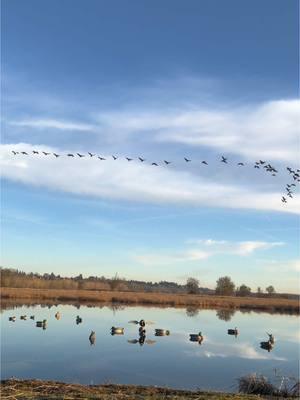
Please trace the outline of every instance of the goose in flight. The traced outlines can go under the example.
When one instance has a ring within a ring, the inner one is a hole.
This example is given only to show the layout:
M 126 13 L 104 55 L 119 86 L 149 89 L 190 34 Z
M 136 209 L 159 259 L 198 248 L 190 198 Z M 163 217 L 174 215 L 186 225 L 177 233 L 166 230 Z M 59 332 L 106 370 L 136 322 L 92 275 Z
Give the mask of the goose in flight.
M 89 157 L 92 157 L 96 155 L 89 152 L 87 153 L 91 156 Z
M 253 167 L 258 169 L 261 168 L 257 165 L 256 165 Z
M 221 156 L 222 158 L 221 162 L 227 163 L 227 158 L 226 158 L 223 156 Z
M 112 154 L 112 158 L 115 160 L 117 160 L 118 157 L 117 157 L 113 155 Z
M 69 157 L 74 157 L 74 154 L 70 153 L 66 155 Z
M 288 191 L 287 196 L 289 196 L 290 198 L 294 198 L 293 197 L 290 191 L 289 193 Z
M 13 151 L 11 152 L 15 155 L 19 154 L 19 152 Z
M 107 160 L 103 157 L 98 156 L 98 159 L 101 160 Z
M 50 152 L 43 152 L 45 151 L 42 152 L 45 156 L 50 155 Z
M 265 161 L 259 160 L 260 165 L 261 164 L 265 164 L 267 162 Z
M 184 160 L 187 162 L 191 162 L 191 160 L 184 157 Z
M 133 159 L 126 157 L 127 161 L 132 161 Z
M 34 150 L 31 152 L 34 154 L 39 154 L 39 152 Z
M 77 154 L 80 158 L 85 157 L 83 154 L 77 153 Z
M 52 154 L 57 158 L 61 156 L 55 153 Z
M 202 164 L 208 165 L 208 164 L 205 160 L 201 162 L 203 163 Z
M 240 166 L 244 166 L 244 163 L 242 162 L 240 162 L 236 165 Z
M 283 195 L 281 201 L 284 203 L 288 202 L 287 201 L 285 197 Z
M 154 162 L 150 165 L 158 166 L 158 164 Z
M 163 162 L 167 165 L 171 163 L 170 161 L 163 160 L 165 161 Z
M 141 162 L 144 162 L 146 160 L 140 157 L 138 157 Z
M 22 151 L 21 154 L 26 155 L 28 155 L 28 153 L 24 151 Z

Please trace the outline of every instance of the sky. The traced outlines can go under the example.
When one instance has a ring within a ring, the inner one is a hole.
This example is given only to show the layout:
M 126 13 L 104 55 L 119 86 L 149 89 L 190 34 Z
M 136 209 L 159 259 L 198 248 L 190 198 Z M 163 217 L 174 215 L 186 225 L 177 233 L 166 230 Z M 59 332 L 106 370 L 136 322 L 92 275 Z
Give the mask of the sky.
M 299 2 L 295 0 L 200 0 L 131 1 L 75 0 L 3 0 L 1 4 L 2 96 L 0 163 L 1 167 L 2 265 L 27 271 L 52 272 L 66 276 L 83 275 L 113 276 L 152 281 L 168 280 L 183 283 L 191 276 L 199 279 L 201 286 L 213 288 L 219 276 L 229 275 L 238 286 L 245 283 L 254 290 L 273 285 L 277 291 L 299 293 L 299 219 L 300 209 L 299 184 L 286 204 L 280 201 L 287 183 L 293 183 L 285 167 L 299 168 Z M 254 163 L 260 159 L 272 164 L 279 170 L 276 177 L 254 168 Z M 41 155 L 42 151 L 57 153 L 60 157 Z M 86 157 L 66 157 L 68 153 L 81 153 Z M 30 154 L 13 156 L 12 150 Z M 227 164 L 220 162 L 222 154 L 229 160 Z

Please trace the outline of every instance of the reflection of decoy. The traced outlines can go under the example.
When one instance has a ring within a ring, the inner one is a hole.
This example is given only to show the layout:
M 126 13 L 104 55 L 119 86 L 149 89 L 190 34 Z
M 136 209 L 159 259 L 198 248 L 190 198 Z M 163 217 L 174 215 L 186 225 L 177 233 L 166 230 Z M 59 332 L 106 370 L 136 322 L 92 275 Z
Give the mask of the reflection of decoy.
M 127 340 L 128 343 L 133 344 L 137 344 L 137 343 L 141 344 L 145 343 L 151 345 L 156 343 L 156 341 L 154 340 L 148 339 L 143 341 L 143 338 L 142 341 L 139 337 L 139 339 L 135 339 Z
M 155 336 L 168 336 L 170 335 L 170 331 L 169 330 L 161 329 L 155 329 Z
M 141 162 L 144 162 L 146 160 L 140 157 L 138 157 Z
M 237 328 L 236 327 L 233 329 L 228 329 L 228 333 L 229 335 L 233 335 L 237 336 L 239 333 Z
M 191 160 L 184 157 L 184 160 L 187 162 L 191 162 Z
M 260 347 L 263 349 L 268 351 L 269 353 L 272 350 L 273 346 L 273 344 L 269 341 L 262 341 L 264 342 L 260 342 Z
M 11 321 L 15 322 L 16 321 L 16 317 L 15 316 L 11 316 L 10 318 L 9 316 L 9 321 Z
M 91 345 L 94 345 L 95 343 L 96 337 L 96 333 L 93 331 L 92 330 L 89 336 L 89 340 Z
M 226 163 L 227 163 L 227 158 L 223 157 L 225 156 L 220 156 L 222 157 L 221 162 Z
M 128 322 L 131 323 L 133 323 L 137 325 L 139 324 L 139 325 L 143 327 L 147 324 L 147 325 L 154 324 L 154 322 L 152 321 L 146 321 L 142 319 L 140 321 L 136 320 L 132 320 Z
M 22 320 L 26 320 L 27 318 L 27 316 L 25 315 L 21 315 L 20 318 Z
M 85 157 L 85 155 L 78 153 L 77 154 L 80 158 Z
M 61 156 L 55 153 L 52 154 L 57 158 Z
M 111 335 L 123 335 L 124 333 L 124 328 L 118 327 L 114 327 L 114 325 L 111 329 Z
M 31 318 L 29 319 L 34 320 L 35 318 L 35 316 L 33 315 L 29 317 Z
M 61 315 L 59 311 L 55 314 L 55 317 L 58 321 L 60 319 Z
M 98 156 L 98 159 L 101 160 L 107 160 L 103 157 Z
M 199 334 L 190 334 L 190 341 L 195 342 L 199 342 L 197 343 L 201 344 L 204 338 L 202 334 L 202 332 L 197 333 Z
M 269 334 L 267 331 L 267 335 L 269 336 L 269 342 L 273 345 L 275 343 L 275 339 L 273 335 L 274 334 Z
M 77 325 L 81 323 L 82 323 L 82 318 L 81 317 L 77 315 L 76 319 L 76 323 Z
M 140 326 L 139 329 L 139 335 L 145 335 L 146 333 L 146 329 L 142 326 Z

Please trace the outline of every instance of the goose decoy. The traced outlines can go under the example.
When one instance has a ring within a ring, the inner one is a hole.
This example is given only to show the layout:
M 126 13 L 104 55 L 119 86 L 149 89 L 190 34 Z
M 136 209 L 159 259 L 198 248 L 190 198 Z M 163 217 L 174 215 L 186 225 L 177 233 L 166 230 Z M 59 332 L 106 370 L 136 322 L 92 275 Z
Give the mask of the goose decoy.
M 39 152 L 34 150 L 31 152 L 34 154 L 39 154 Z
M 61 317 L 61 315 L 59 311 L 57 313 L 56 311 L 55 317 L 58 321 Z
M 170 331 L 169 330 L 161 329 L 155 329 L 155 336 L 168 336 L 170 335 Z
M 66 155 L 69 157 L 74 157 L 74 154 L 70 153 Z
M 16 317 L 15 316 L 11 316 L 10 318 L 9 316 L 9 321 L 11 321 L 15 322 L 16 321 Z
M 50 152 L 43 152 L 45 151 L 42 152 L 45 156 L 50 155 Z
M 281 200 L 283 203 L 287 203 L 287 201 L 285 197 L 283 195 Z
M 37 321 L 36 323 L 36 327 L 43 327 L 41 328 L 46 329 L 47 324 L 47 320 L 45 319 L 41 321 Z
M 158 164 L 154 162 L 150 165 L 157 166 L 158 166 Z
M 202 164 L 208 165 L 208 164 L 205 160 L 201 162 L 203 163 Z
M 98 156 L 98 159 L 101 160 L 107 160 L 103 157 Z
M 140 157 L 138 157 L 141 162 L 144 162 L 146 160 Z
M 163 160 L 165 161 L 163 162 L 167 165 L 171 163 L 170 161 Z
M 264 342 L 260 342 L 260 348 L 261 348 L 268 351 L 269 352 L 273 349 L 274 345 L 269 341 L 262 341 Z
M 132 161 L 134 159 L 126 157 L 127 161 Z
M 275 343 L 275 339 L 273 335 L 274 334 L 269 334 L 267 331 L 267 335 L 269 336 L 269 342 L 273 345 Z
M 15 155 L 19 154 L 19 152 L 13 151 L 11 152 Z
M 78 153 L 77 154 L 80 158 L 85 157 L 85 155 Z
M 115 160 L 117 160 L 118 157 L 117 157 L 113 155 L 112 154 L 112 158 Z
M 111 335 L 123 335 L 124 333 L 124 328 L 118 327 L 114 327 L 114 325 L 111 329 Z
M 139 329 L 139 335 L 146 335 L 146 329 L 142 326 L 140 326 Z
M 228 331 L 227 331 L 229 335 L 233 335 L 237 336 L 239 333 L 237 327 L 233 328 L 235 329 L 228 329 Z
M 27 316 L 25 315 L 21 315 L 20 318 L 22 320 L 26 320 L 27 318 Z
M 35 318 L 35 316 L 33 315 L 29 317 L 31 318 L 29 319 L 34 320 Z
M 96 337 L 96 333 L 93 331 L 92 330 L 89 336 L 89 340 L 91 345 L 94 345 L 95 343 Z
M 77 325 L 81 323 L 82 323 L 82 318 L 81 317 L 77 315 L 76 319 L 76 323 Z
M 97 155 L 89 152 L 87 153 L 91 156 L 89 157 L 95 157 L 93 156 Z
M 52 154 L 57 158 L 61 156 L 55 153 Z
M 240 166 L 244 166 L 244 163 L 240 162 L 236 165 Z
M 22 151 L 21 154 L 26 155 L 28 155 L 28 153 L 24 151 Z
M 191 160 L 184 157 L 184 160 L 187 162 L 191 162 Z
M 198 342 L 202 343 L 202 342 L 204 338 L 202 334 L 202 332 L 197 333 L 199 334 L 190 334 L 190 341 L 194 342 Z
M 223 157 L 225 156 L 220 156 L 222 157 L 221 162 L 226 163 L 227 163 L 227 158 Z

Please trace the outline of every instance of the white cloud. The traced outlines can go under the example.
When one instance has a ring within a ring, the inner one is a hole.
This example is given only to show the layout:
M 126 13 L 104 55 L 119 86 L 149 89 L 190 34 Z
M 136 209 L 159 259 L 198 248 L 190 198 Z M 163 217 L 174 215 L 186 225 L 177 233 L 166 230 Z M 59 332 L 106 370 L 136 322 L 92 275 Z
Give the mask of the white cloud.
M 29 119 L 27 120 L 13 121 L 9 121 L 10 125 L 22 127 L 27 128 L 32 128 L 41 130 L 48 129 L 66 130 L 77 131 L 93 131 L 96 129 L 94 125 L 67 121 L 63 121 L 54 119 Z

